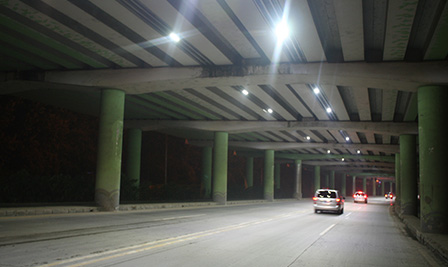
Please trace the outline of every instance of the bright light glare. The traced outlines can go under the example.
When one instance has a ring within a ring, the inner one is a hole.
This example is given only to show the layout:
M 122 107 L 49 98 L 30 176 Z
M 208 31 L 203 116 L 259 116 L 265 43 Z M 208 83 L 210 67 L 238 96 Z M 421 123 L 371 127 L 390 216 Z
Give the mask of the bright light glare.
M 345 161 L 345 158 L 342 158 L 342 161 Z
M 332 152 L 329 150 L 327 150 L 327 154 L 330 154 Z
M 320 93 L 320 90 L 318 88 L 314 88 L 313 91 L 316 95 Z
M 357 150 L 357 154 L 360 154 L 362 152 L 359 150 Z
M 306 136 L 306 139 L 309 140 L 311 139 L 310 136 Z
M 180 39 L 179 35 L 178 35 L 175 33 L 170 33 L 170 34 L 169 36 L 172 41 L 176 42 L 176 43 L 180 41 Z
M 271 113 L 269 114 L 273 113 L 273 110 L 269 108 L 267 111 L 269 112 L 267 113 Z
M 275 32 L 277 36 L 277 38 L 279 42 L 283 42 L 289 35 L 289 29 L 287 24 L 285 20 L 283 20 L 279 23 L 278 23 L 275 29 Z
M 243 89 L 242 92 L 242 94 L 247 95 L 250 93 L 245 89 Z
M 332 111 L 332 110 L 329 106 L 326 110 L 327 113 L 331 113 Z
M 349 137 L 345 137 L 345 140 L 348 141 L 351 139 Z

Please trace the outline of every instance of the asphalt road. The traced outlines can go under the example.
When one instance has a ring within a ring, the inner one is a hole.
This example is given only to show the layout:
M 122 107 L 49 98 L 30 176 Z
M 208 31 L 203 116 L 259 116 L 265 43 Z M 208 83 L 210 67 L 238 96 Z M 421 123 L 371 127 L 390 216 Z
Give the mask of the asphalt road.
M 168 210 L 109 213 L 96 213 L 56 216 L 44 216 L 0 218 L 0 266 L 182 266 L 356 266 L 444 266 L 430 251 L 407 235 L 398 222 L 390 213 L 390 200 L 379 198 L 369 198 L 369 204 L 354 204 L 352 200 L 347 197 L 344 214 L 315 214 L 310 200 L 261 204 Z

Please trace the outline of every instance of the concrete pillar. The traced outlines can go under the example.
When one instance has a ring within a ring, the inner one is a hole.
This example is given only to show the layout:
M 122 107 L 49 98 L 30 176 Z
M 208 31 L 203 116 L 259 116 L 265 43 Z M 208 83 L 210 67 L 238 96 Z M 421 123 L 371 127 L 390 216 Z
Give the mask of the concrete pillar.
M 321 187 L 320 182 L 320 166 L 316 165 L 314 168 L 314 187 L 315 191 Z M 314 192 L 313 193 L 314 195 Z
M 396 153 L 395 156 L 395 185 L 396 183 L 395 192 L 396 190 L 395 195 L 396 197 L 395 202 L 398 207 L 400 206 L 401 193 L 400 190 L 401 182 L 400 175 L 401 177 L 400 162 L 400 153 Z
M 331 171 L 330 174 L 330 182 L 329 187 L 333 189 L 335 189 L 335 171 Z
M 381 183 L 381 196 L 384 196 L 385 194 L 385 183 L 387 182 L 383 181 Z
M 280 163 L 276 163 L 275 165 L 274 172 L 274 179 L 275 179 L 274 181 L 275 189 L 280 189 L 280 167 L 281 167 Z
M 293 198 L 300 199 L 302 199 L 302 161 L 300 160 L 295 160 L 295 166 L 296 170 L 295 175 L 294 189 Z
M 214 140 L 213 173 L 213 200 L 219 204 L 225 205 L 227 200 L 227 182 L 228 160 L 228 132 L 215 132 Z
M 274 150 L 265 150 L 264 167 L 264 199 L 268 201 L 273 201 L 274 197 Z
M 356 176 L 353 176 L 352 179 L 353 192 L 354 194 L 357 190 L 356 185 Z
M 448 210 L 445 196 L 448 185 L 448 181 L 446 171 L 448 164 L 448 158 L 446 155 L 448 148 L 448 127 L 448 118 L 446 115 L 446 102 L 448 99 L 448 88 L 440 86 L 423 86 L 418 89 L 418 115 L 419 137 L 420 189 L 420 216 L 421 228 L 423 232 L 447 234 L 448 230 L 447 224 L 448 220 Z
M 108 89 L 103 89 L 101 96 L 101 102 L 99 126 L 99 133 L 98 148 L 95 193 L 95 202 L 101 210 L 111 211 L 118 210 L 119 206 L 120 181 L 121 175 L 122 147 L 123 124 L 124 110 L 125 94 L 122 90 Z
M 363 180 L 363 190 L 366 194 L 367 192 L 367 185 L 366 181 L 367 183 L 367 178 L 362 178 Z
M 139 189 L 140 183 L 141 161 L 141 154 L 142 134 L 142 130 L 137 128 L 127 129 L 127 144 L 126 167 L 126 173 L 127 179 L 134 181 L 134 185 Z
M 417 135 L 400 135 L 400 157 L 401 181 L 401 210 L 402 214 L 408 215 L 412 215 L 417 216 L 418 198 L 417 200 L 418 190 L 417 167 Z
M 249 188 L 253 187 L 253 174 L 254 162 L 254 158 L 252 157 L 248 157 L 246 160 L 246 176 L 247 188 Z
M 342 174 L 341 187 L 341 194 L 344 196 L 346 196 L 347 190 L 346 178 L 346 174 L 344 173 Z
M 325 173 L 325 177 L 324 175 L 325 179 L 325 183 L 323 187 L 330 188 L 329 175 L 328 173 Z
M 376 178 L 372 178 L 372 195 L 375 196 L 376 196 L 376 186 L 377 188 L 376 182 Z
M 208 199 L 212 198 L 211 197 L 212 187 L 211 189 L 212 183 L 212 155 L 213 151 L 212 147 L 207 146 L 202 148 L 202 171 L 201 176 L 203 191 L 203 198 Z

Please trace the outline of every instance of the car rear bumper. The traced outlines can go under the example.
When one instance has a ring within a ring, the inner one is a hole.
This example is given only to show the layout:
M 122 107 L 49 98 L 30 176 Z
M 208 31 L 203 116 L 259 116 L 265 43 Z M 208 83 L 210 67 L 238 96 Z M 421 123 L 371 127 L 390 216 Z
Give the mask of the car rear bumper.
M 314 209 L 317 210 L 321 210 L 334 211 L 338 211 L 343 208 L 339 205 L 324 205 L 314 204 Z

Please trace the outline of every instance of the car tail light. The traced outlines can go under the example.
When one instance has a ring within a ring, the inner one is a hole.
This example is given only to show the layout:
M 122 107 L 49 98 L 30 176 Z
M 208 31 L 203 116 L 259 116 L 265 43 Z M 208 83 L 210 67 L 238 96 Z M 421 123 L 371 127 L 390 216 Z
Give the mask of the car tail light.
M 387 197 L 387 194 L 385 194 L 385 197 Z
M 364 198 L 367 199 L 367 195 L 364 195 Z
M 336 202 L 340 202 L 342 200 L 340 198 L 336 198 Z
M 354 194 L 353 197 L 354 198 L 357 196 Z
M 314 200 L 312 201 L 317 201 L 318 198 L 316 197 L 311 198 Z

